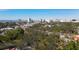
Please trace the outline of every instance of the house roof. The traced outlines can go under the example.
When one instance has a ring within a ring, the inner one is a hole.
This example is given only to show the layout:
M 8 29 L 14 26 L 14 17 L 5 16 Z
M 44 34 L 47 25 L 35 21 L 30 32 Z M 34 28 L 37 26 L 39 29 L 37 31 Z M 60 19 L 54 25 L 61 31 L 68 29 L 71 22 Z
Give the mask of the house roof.
M 74 38 L 75 40 L 79 40 L 79 35 L 75 35 Z

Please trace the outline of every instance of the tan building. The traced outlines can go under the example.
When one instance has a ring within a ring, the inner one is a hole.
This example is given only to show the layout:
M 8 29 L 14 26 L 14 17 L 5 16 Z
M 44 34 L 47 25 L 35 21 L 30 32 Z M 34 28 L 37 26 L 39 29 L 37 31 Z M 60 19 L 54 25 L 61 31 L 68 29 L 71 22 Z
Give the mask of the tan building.
M 74 35 L 73 39 L 75 40 L 79 40 L 79 35 Z

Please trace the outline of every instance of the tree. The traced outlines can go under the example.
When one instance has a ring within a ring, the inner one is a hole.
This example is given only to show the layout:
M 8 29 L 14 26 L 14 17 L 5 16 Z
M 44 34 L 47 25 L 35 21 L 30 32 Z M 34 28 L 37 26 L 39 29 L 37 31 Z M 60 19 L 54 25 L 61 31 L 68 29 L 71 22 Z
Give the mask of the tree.
M 79 41 L 71 41 L 63 48 L 66 50 L 79 50 Z
M 2 35 L 0 35 L 0 42 L 6 41 L 4 42 L 8 41 L 8 38 L 6 36 Z
M 33 23 L 33 21 L 30 17 L 29 19 L 29 23 Z

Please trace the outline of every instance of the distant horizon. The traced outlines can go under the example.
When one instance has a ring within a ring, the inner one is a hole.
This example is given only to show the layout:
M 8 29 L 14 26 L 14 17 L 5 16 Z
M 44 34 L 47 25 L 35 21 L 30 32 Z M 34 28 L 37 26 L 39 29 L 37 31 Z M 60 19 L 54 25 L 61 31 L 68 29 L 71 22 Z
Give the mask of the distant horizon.
M 68 19 L 79 19 L 79 9 L 0 9 L 0 20 L 16 20 L 20 19 L 27 20 L 30 18 L 32 18 L 33 20 L 46 19 L 50 19 L 48 20 L 53 19 L 55 19 L 53 20 L 58 19 L 64 19 L 62 20 L 66 19 L 70 20 Z

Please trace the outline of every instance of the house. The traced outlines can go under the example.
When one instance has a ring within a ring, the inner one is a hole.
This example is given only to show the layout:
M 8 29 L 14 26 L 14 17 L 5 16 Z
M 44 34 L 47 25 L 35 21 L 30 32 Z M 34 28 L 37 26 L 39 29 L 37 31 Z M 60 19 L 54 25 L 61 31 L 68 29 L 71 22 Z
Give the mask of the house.
M 8 28 L 1 28 L 0 30 L 2 31 L 6 30 L 10 30 L 14 28 L 6 27 Z
M 43 27 L 49 27 L 50 28 L 52 26 L 47 24 Z
M 75 35 L 74 34 L 73 39 L 77 41 L 78 39 L 79 41 L 79 35 Z
M 64 33 L 60 33 L 60 39 L 64 40 L 66 42 L 71 41 L 71 37 L 72 35 Z
M 4 35 L 4 32 L 7 30 L 12 30 L 14 28 L 7 27 L 5 28 L 1 28 L 0 31 L 0 35 Z

